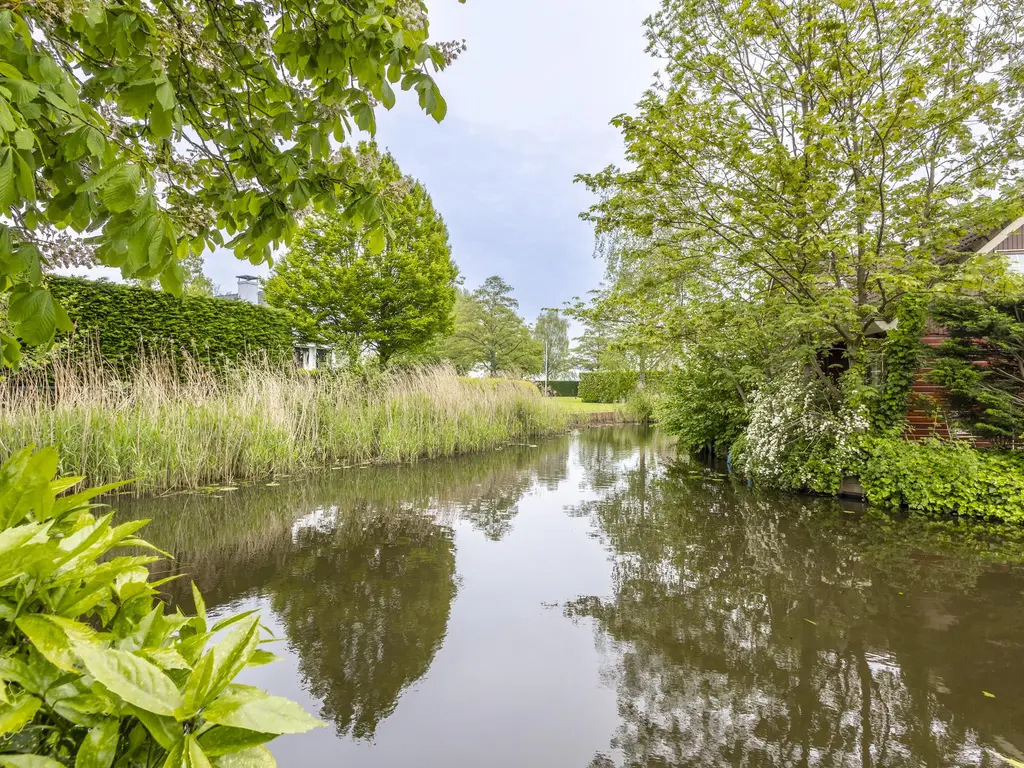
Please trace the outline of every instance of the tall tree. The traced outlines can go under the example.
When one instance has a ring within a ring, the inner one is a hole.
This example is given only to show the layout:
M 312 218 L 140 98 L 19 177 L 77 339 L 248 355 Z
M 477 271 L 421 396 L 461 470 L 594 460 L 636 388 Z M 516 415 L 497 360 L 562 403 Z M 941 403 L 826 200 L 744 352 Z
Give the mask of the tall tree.
M 569 324 L 567 319 L 554 309 L 545 309 L 540 314 L 534 326 L 534 337 L 544 348 L 544 361 L 547 375 L 553 380 L 569 374 L 572 369 L 569 336 L 568 337 Z
M 453 362 L 460 371 L 468 371 L 478 365 L 484 365 L 491 377 L 503 372 L 534 373 L 542 366 L 542 347 L 532 336 L 529 328 L 518 313 L 518 301 L 512 297 L 512 288 L 499 276 L 491 276 L 474 292 L 461 291 L 456 304 L 455 332 L 446 345 L 444 356 Z
M 681 280 L 694 280 L 730 301 L 768 304 L 777 324 L 798 334 L 810 351 L 839 338 L 856 359 L 872 320 L 892 318 L 901 297 L 960 280 L 979 262 L 959 249 L 965 236 L 1002 226 L 1024 210 L 1024 197 L 999 193 L 1020 188 L 1024 113 L 1020 14 L 1009 0 L 901 0 L 886 3 L 830 0 L 765 0 L 752 5 L 742 0 L 666 0 L 648 23 L 649 48 L 665 60 L 664 75 L 644 97 L 637 116 L 616 118 L 625 140 L 630 169 L 611 168 L 583 180 L 603 198 L 588 214 L 603 234 L 623 229 L 646 241 L 649 253 L 673 267 Z
M 0 293 L 7 294 L 12 333 L 0 336 L 0 358 L 9 365 L 18 362 L 20 343 L 45 344 L 70 321 L 42 284 L 43 268 L 69 256 L 55 230 L 70 230 L 93 240 L 95 258 L 102 264 L 120 267 L 125 277 L 158 278 L 165 289 L 179 290 L 183 277 L 180 263 L 187 253 L 228 245 L 240 257 L 259 264 L 294 234 L 301 209 L 343 209 L 356 223 L 377 221 L 373 247 L 383 246 L 382 198 L 377 189 L 354 180 L 354 157 L 334 153 L 331 141 L 343 142 L 356 127 L 374 133 L 376 104 L 395 105 L 394 83 L 417 92 L 421 108 L 440 121 L 447 108 L 428 69 L 443 70 L 460 47 L 429 45 L 426 6 L 422 0 L 346 0 L 67 0 L 63 2 L 19 2 L 0 5 Z
M 359 227 L 342 215 L 311 215 L 304 223 L 293 248 L 276 265 L 265 289 L 267 302 L 290 313 L 298 330 L 309 340 L 336 344 L 355 357 L 370 351 L 384 366 L 397 354 L 417 352 L 439 336 L 451 332 L 458 271 L 451 257 L 447 228 L 423 185 L 403 175 L 391 155 L 381 156 L 373 145 L 363 145 L 357 150 L 363 175 L 372 175 L 374 184 L 389 190 L 395 198 L 390 211 L 391 231 L 381 251 L 370 246 L 376 230 L 366 225 Z

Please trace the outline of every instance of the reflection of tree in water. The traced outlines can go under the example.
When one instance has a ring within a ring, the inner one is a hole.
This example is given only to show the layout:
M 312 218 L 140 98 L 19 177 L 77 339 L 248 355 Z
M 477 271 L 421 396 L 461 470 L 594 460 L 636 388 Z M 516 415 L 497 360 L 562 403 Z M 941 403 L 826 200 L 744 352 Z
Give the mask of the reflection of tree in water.
M 455 555 L 450 530 L 414 515 L 392 516 L 352 514 L 338 520 L 296 530 L 294 551 L 285 568 L 269 585 L 272 605 L 286 627 L 290 646 L 296 651 L 306 687 L 323 705 L 322 715 L 334 722 L 339 734 L 371 738 L 380 722 L 391 714 L 404 690 L 425 674 L 445 637 L 451 602 L 455 595 Z
M 674 441 L 659 430 L 646 427 L 593 428 L 580 433 L 577 444 L 579 465 L 583 468 L 585 486 L 596 490 L 611 489 L 623 479 L 623 470 L 639 462 L 645 462 L 651 459 L 656 461 L 669 452 Z
M 1024 673 L 1024 618 L 1015 607 L 1024 588 L 1022 572 L 990 563 L 1000 553 L 1018 554 L 1022 547 L 992 548 L 984 528 L 909 520 L 844 514 L 834 503 L 758 495 L 725 486 L 651 471 L 641 463 L 601 500 L 575 510 L 590 515 L 613 552 L 615 590 L 612 599 L 582 598 L 569 605 L 569 614 L 594 618 L 617 691 L 622 722 L 609 754 L 596 757 L 593 765 L 738 766 L 932 766 L 1001 764 L 985 748 L 1009 753 L 1024 746 L 1024 697 L 1019 684 Z M 984 699 L 981 690 L 999 691 L 998 699 Z
M 565 437 L 531 446 L 513 446 L 494 453 L 404 467 L 354 469 L 298 480 L 284 479 L 274 488 L 250 487 L 227 493 L 180 495 L 125 504 L 125 516 L 152 517 L 146 538 L 177 556 L 169 567 L 196 580 L 212 609 L 253 594 L 266 596 L 284 624 L 308 691 L 323 703 L 323 716 L 333 720 L 339 733 L 367 739 L 396 706 L 404 690 L 425 674 L 444 638 L 455 587 L 455 556 L 450 524 L 461 516 L 495 540 L 510 531 L 523 494 L 537 482 L 556 485 L 567 475 L 568 443 Z M 170 600 L 191 606 L 189 584 L 181 579 L 168 584 Z

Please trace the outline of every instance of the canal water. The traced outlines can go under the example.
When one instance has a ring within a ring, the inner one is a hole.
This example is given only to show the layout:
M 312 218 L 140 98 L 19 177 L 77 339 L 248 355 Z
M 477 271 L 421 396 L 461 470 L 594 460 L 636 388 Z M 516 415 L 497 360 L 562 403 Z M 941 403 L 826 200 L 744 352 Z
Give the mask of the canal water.
M 314 478 L 281 478 L 271 485 L 118 504 L 127 514 L 152 518 L 145 537 L 176 556 L 171 569 L 195 579 L 214 613 L 258 609 L 278 640 L 279 663 L 245 671 L 242 681 L 297 700 L 328 723 L 325 728 L 272 743 L 281 766 L 371 768 L 715 766 L 1003 766 L 1024 758 L 1024 610 L 1023 538 L 976 525 L 891 517 L 827 500 L 757 493 L 675 454 L 670 439 L 642 429 L 611 427 L 464 458 L 398 468 L 347 468 Z M 192 608 L 185 584 L 170 596 Z

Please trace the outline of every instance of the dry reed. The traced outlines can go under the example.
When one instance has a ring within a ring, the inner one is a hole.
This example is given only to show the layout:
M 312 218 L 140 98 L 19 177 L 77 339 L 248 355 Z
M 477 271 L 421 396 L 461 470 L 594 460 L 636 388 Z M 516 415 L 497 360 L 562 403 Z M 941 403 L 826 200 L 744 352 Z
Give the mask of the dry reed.
M 369 463 L 399 463 L 488 449 L 509 442 L 566 429 L 573 417 L 526 382 L 462 379 L 445 366 L 371 376 L 337 372 L 313 375 L 289 368 L 248 365 L 217 374 L 194 364 L 175 365 L 159 358 L 142 361 L 128 379 L 92 360 L 56 360 L 48 367 L 49 375 L 26 374 L 0 384 L 0 452 L 4 457 L 25 444 L 58 446 L 64 473 L 86 476 L 94 484 L 135 477 L 137 490 L 193 488 L 341 465 Z

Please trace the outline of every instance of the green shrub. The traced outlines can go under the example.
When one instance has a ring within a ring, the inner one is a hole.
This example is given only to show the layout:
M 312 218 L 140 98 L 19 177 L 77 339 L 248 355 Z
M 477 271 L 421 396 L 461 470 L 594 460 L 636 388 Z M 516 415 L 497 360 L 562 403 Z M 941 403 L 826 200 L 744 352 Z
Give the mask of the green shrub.
M 660 410 L 663 399 L 662 395 L 647 389 L 642 390 L 636 390 L 628 396 L 625 404 L 622 408 L 623 417 L 630 422 L 645 424 L 655 421 Z
M 639 374 L 634 371 L 600 371 L 582 373 L 579 384 L 578 395 L 584 403 L 614 403 L 623 402 L 639 387 Z M 665 387 L 667 376 L 666 372 L 655 371 L 646 373 L 646 387 L 658 392 Z
M 683 368 L 669 375 L 666 387 L 666 396 L 659 412 L 659 420 L 662 428 L 679 437 L 679 445 L 688 451 L 708 450 L 719 455 L 727 454 L 731 445 L 739 438 L 747 424 L 748 418 L 747 410 L 735 383 L 728 372 L 694 359 Z
M 135 537 L 144 520 L 113 526 L 111 513 L 96 514 L 91 500 L 116 486 L 95 488 L 72 495 L 61 495 L 81 478 L 53 479 L 57 464 L 56 451 L 24 449 L 0 467 L 0 765 L 18 768 L 133 768 L 201 766 L 274 766 L 274 760 L 262 745 L 279 734 L 304 732 L 321 724 L 292 702 L 232 681 L 244 668 L 274 660 L 261 646 L 260 616 L 251 612 L 209 623 L 201 596 L 194 590 L 197 615 L 168 614 L 146 567 L 160 557 L 136 554 L 153 549 Z
M 896 438 L 865 439 L 863 465 L 858 472 L 869 502 L 883 506 L 904 507 L 925 512 L 997 519 L 1009 522 L 1024 522 L 1024 457 L 1015 452 L 980 451 L 963 442 L 931 440 L 923 443 L 915 443 Z
M 292 330 L 285 314 L 277 310 L 240 301 L 196 296 L 176 297 L 168 293 L 140 287 L 57 276 L 48 278 L 51 293 L 64 306 L 76 328 L 71 341 L 72 351 L 82 351 L 98 343 L 99 353 L 105 361 L 124 367 L 136 364 L 140 351 L 189 357 L 214 365 L 243 358 L 265 358 L 276 361 L 289 359 L 293 345 Z

